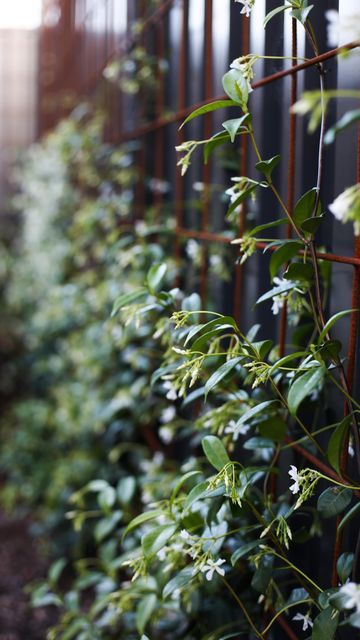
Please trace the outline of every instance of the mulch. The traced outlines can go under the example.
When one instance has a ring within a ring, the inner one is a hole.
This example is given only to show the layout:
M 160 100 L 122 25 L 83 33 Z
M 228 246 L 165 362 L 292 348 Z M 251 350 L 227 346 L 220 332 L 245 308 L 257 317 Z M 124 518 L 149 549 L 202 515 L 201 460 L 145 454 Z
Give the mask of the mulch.
M 49 559 L 42 555 L 40 549 L 29 532 L 29 521 L 25 519 L 19 520 L 10 519 L 5 514 L 0 512 L 0 640 L 46 640 L 47 630 L 55 622 L 54 611 L 51 607 L 40 609 L 31 609 L 29 602 L 29 597 L 24 590 L 25 585 L 46 576 L 49 563 Z

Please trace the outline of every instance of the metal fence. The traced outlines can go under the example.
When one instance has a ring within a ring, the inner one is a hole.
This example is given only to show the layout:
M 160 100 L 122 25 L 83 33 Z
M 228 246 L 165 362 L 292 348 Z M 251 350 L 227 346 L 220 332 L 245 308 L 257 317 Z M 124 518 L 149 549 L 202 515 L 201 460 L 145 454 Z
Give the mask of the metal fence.
M 293 57 L 292 61 L 265 60 L 258 64 L 252 101 L 264 157 L 272 156 L 282 148 L 282 171 L 277 180 L 286 196 L 288 209 L 292 212 L 296 198 L 315 185 L 317 136 L 307 136 L 305 121 L 288 110 L 303 89 L 316 88 L 318 81 L 317 62 L 325 63 L 327 87 L 344 87 L 349 79 L 347 62 L 337 58 L 338 50 L 327 50 L 323 13 L 326 8 L 338 8 L 338 0 L 324 0 L 313 9 L 322 55 L 303 62 L 300 58 L 312 56 L 293 19 L 274 19 L 265 33 L 262 27 L 263 15 L 280 4 L 275 0 L 257 1 L 250 21 L 240 15 L 239 5 L 229 0 L 45 0 L 40 50 L 41 59 L 39 133 L 45 133 L 81 99 L 96 98 L 107 109 L 107 135 L 111 141 L 119 144 L 137 141 L 141 142 L 135 152 L 139 178 L 134 201 L 134 221 L 140 220 L 148 207 L 154 207 L 160 224 L 172 216 L 175 222 L 176 239 L 174 249 L 176 256 L 184 256 L 184 241 L 194 239 L 202 246 L 199 270 L 191 279 L 191 286 L 197 287 L 205 303 L 210 289 L 216 292 L 215 299 L 221 311 L 232 311 L 244 328 L 260 318 L 274 336 L 278 334 L 280 353 L 284 353 L 287 339 L 286 307 L 278 320 L 268 311 L 248 311 L 267 285 L 263 255 L 245 265 L 235 264 L 232 282 L 224 284 L 221 279 L 209 278 L 209 252 L 227 252 L 234 266 L 237 251 L 230 244 L 231 234 L 224 221 L 226 205 L 221 194 L 231 175 L 252 175 L 253 157 L 244 135 L 237 153 L 204 166 L 199 156 L 183 179 L 176 167 L 175 146 L 187 139 L 207 138 L 219 129 L 219 117 L 209 114 L 179 130 L 179 124 L 194 108 L 222 95 L 220 79 L 234 57 L 251 52 Z M 334 221 L 332 233 L 322 237 L 318 257 L 332 265 L 332 295 L 328 305 L 331 314 L 342 308 L 358 308 L 360 288 L 360 239 Z M 353 131 L 345 135 L 335 158 L 333 146 L 325 152 L 322 200 L 327 204 L 346 186 L 360 180 L 360 137 L 357 143 Z M 114 60 L 128 62 L 137 49 L 145 51 L 153 64 L 150 89 L 127 93 L 105 79 L 102 71 Z M 357 366 L 358 312 L 354 311 L 338 328 L 347 348 L 347 373 L 350 390 L 354 388 Z M 267 193 L 240 213 L 237 233 L 243 233 L 247 216 L 264 223 L 278 215 Z M 293 448 L 315 467 L 331 476 L 333 471 L 300 445 Z M 330 533 L 325 545 L 333 550 L 335 560 L 342 545 L 341 536 Z M 344 104 L 330 109 L 330 118 L 341 115 Z M 200 204 L 193 206 L 194 187 L 200 191 Z M 289 637 L 293 637 L 291 630 L 284 628 Z M 291 237 L 290 226 L 286 236 Z

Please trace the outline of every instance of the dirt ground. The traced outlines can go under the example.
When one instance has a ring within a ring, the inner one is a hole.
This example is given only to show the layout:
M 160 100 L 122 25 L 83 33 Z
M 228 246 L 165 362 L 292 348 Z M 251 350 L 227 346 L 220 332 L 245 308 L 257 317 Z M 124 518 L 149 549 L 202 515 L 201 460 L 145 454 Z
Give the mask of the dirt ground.
M 54 612 L 49 608 L 35 610 L 30 608 L 28 597 L 24 590 L 24 586 L 30 582 L 46 576 L 48 561 L 41 554 L 29 532 L 29 523 L 25 520 L 13 520 L 8 518 L 0 511 L 0 640 L 45 640 L 47 630 L 54 621 Z

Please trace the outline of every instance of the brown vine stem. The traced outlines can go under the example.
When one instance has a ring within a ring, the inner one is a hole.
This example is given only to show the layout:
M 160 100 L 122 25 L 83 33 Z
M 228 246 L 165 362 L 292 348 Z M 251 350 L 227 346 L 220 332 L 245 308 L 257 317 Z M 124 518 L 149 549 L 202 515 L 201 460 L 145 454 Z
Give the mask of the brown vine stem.
M 242 601 L 236 593 L 229 583 L 224 577 L 220 576 L 222 581 L 233 597 L 241 609 L 248 623 L 258 638 L 265 640 L 264 635 L 258 630 L 253 621 L 245 606 Z

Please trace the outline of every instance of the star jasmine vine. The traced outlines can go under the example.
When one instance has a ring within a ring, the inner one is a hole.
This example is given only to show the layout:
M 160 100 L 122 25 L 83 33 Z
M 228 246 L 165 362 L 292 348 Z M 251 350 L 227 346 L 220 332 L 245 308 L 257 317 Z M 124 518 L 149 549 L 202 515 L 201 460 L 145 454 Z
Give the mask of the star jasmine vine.
M 63 640 L 75 633 L 85 640 L 93 632 L 101 639 L 161 638 L 164 633 L 177 639 L 235 637 L 276 638 L 281 628 L 290 628 L 293 635 L 309 632 L 318 640 L 338 640 L 344 627 L 351 635 L 360 623 L 360 541 L 341 549 L 342 531 L 353 525 L 359 512 L 360 483 L 359 404 L 347 368 L 347 345 L 341 345 L 341 326 L 357 313 L 356 307 L 328 314 L 332 283 L 327 260 L 330 249 L 319 244 L 320 231 L 333 219 L 353 223 L 356 236 L 360 234 L 360 184 L 348 186 L 328 203 L 322 203 L 327 170 L 323 148 L 360 119 L 355 109 L 341 122 L 331 122 L 332 110 L 325 114 L 331 100 L 359 98 L 355 90 L 349 95 L 326 90 L 327 64 L 312 16 L 322 10 L 305 0 L 289 0 L 272 7 L 263 24 L 279 19 L 307 37 L 307 47 L 318 61 L 310 73 L 319 75 L 318 90 L 303 94 L 292 109 L 292 120 L 308 114 L 313 143 L 302 152 L 310 171 L 316 165 L 308 191 L 291 198 L 283 185 L 290 159 L 277 153 L 276 139 L 270 157 L 263 151 L 253 82 L 255 62 L 277 56 L 252 54 L 235 57 L 222 79 L 226 96 L 201 105 L 187 115 L 181 135 L 186 136 L 188 123 L 205 116 L 214 127 L 223 112 L 223 123 L 205 139 L 184 141 L 176 146 L 178 167 L 183 176 L 194 161 L 194 175 L 205 176 L 196 164 L 201 155 L 214 166 L 206 175 L 222 176 L 215 150 L 229 175 L 223 184 L 193 183 L 191 201 L 182 204 L 192 212 L 215 206 L 221 247 L 200 223 L 192 239 L 190 227 L 177 247 L 177 260 L 173 258 L 173 238 L 161 225 L 170 212 L 171 191 L 166 180 L 145 176 L 144 185 L 158 196 L 167 195 L 162 223 L 147 209 L 144 221 L 125 231 L 115 223 L 110 243 L 126 274 L 130 264 L 137 274 L 133 288 L 121 285 L 118 269 L 110 280 L 111 300 L 99 298 L 95 306 L 113 305 L 109 334 L 122 349 L 110 363 L 115 372 L 110 399 L 103 397 L 85 413 L 82 437 L 93 417 L 95 458 L 101 433 L 108 444 L 102 473 L 89 479 L 85 458 L 83 488 L 73 491 L 67 517 L 94 552 L 94 559 L 77 562 L 69 595 L 65 593 L 58 568 L 50 572 L 48 580 L 34 589 L 34 602 L 57 604 L 61 617 L 52 637 Z M 218 283 L 230 270 L 230 286 L 237 292 L 244 268 L 248 274 L 249 308 L 241 304 L 233 316 L 226 297 L 226 313 L 219 310 Z M 315 542 L 330 530 L 335 547 L 332 582 L 327 583 L 328 571 L 317 572 L 316 563 L 303 563 L 303 552 L 322 547 Z M 65 412 L 54 397 L 44 413 L 48 429 L 54 419 L 71 423 L 78 386 L 72 385 Z M 66 347 L 71 356 L 67 369 L 71 370 L 84 354 L 74 335 Z M 89 363 L 80 370 L 92 389 L 92 370 L 99 357 L 96 349 Z M 254 284 L 252 260 L 267 260 L 260 283 Z M 255 5 L 254 0 L 237 0 L 241 15 L 249 19 Z M 87 287 L 82 288 L 73 322 L 78 331 Z M 88 204 L 88 184 L 69 207 L 69 219 L 83 198 Z M 95 193 L 94 219 L 102 221 L 104 202 Z M 294 54 L 283 59 L 284 70 L 303 61 Z M 125 180 L 114 192 L 128 191 L 126 208 L 132 192 Z M 111 373 L 106 368 L 98 378 L 105 388 Z M 69 326 L 62 326 L 56 348 L 60 348 Z M 329 39 L 335 41 L 335 15 L 327 15 L 333 29 Z M 106 147 L 96 154 L 93 171 L 105 155 Z M 205 272 L 215 287 L 204 293 Z M 104 323 L 88 340 L 93 347 Z M 54 187 L 60 201 L 63 184 Z M 44 410 L 40 402 L 29 415 Z M 201 123 L 191 131 L 208 131 Z M 54 332 L 50 308 L 47 321 Z M 76 164 L 73 175 L 83 175 Z M 269 331 L 268 313 L 274 314 Z M 304 181 L 298 177 L 295 192 Z

